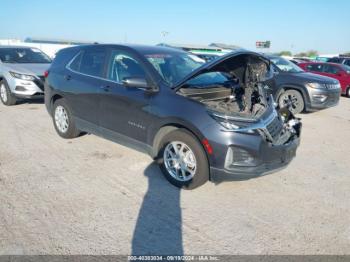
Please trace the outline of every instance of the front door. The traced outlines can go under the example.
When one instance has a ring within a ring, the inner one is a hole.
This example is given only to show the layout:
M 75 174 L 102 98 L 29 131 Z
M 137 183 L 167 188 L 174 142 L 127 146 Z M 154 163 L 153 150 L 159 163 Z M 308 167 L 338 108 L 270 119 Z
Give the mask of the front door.
M 143 143 L 147 142 L 147 132 L 152 122 L 151 106 L 150 105 L 152 98 L 158 94 L 134 87 L 125 87 L 122 82 L 125 78 L 135 77 L 149 79 L 144 66 L 135 56 L 128 52 L 122 50 L 114 49 L 110 51 L 106 78 L 110 81 L 105 88 L 101 90 L 101 99 L 99 119 L 100 119 L 100 126 L 102 130 L 111 131 Z

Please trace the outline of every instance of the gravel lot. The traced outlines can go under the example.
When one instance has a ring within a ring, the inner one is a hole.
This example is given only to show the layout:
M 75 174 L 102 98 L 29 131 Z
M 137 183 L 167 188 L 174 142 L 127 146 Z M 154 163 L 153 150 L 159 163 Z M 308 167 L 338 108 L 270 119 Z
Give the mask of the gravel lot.
M 271 175 L 244 181 L 234 181 L 217 184 L 209 183 L 193 191 L 179 191 L 165 180 L 157 166 L 148 156 L 92 135 L 88 135 L 72 140 L 65 140 L 56 135 L 51 121 L 42 103 L 30 102 L 11 107 L 0 106 L 0 254 L 169 254 L 350 254 L 350 99 L 342 97 L 339 106 L 323 111 L 301 115 L 304 125 L 301 144 L 296 158 L 287 169 Z

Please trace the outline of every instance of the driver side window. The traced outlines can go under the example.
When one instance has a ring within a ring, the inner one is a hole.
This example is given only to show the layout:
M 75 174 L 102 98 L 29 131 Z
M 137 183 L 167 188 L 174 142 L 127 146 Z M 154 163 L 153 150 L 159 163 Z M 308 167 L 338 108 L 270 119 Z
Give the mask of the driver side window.
M 129 54 L 125 52 L 116 50 L 112 52 L 110 62 L 109 64 L 108 75 L 107 74 L 108 79 L 112 80 L 121 84 L 124 79 L 133 77 L 146 79 L 146 74 L 143 68 L 137 60 L 135 59 Z

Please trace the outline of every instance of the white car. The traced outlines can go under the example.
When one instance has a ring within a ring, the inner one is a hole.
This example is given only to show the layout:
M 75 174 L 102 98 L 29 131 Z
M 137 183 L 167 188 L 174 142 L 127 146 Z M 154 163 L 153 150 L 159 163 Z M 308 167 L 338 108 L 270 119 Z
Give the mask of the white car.
M 51 59 L 39 49 L 29 47 L 11 46 L 0 46 L 0 96 L 1 100 L 4 105 L 14 105 L 18 99 L 27 99 L 43 97 L 44 93 L 44 75 L 51 63 Z

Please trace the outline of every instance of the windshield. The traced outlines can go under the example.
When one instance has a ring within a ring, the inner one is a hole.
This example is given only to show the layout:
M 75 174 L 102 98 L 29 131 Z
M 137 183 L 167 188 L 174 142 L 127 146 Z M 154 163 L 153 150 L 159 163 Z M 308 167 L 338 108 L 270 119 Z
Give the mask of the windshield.
M 295 73 L 303 72 L 303 71 L 300 67 L 288 60 L 281 57 L 269 57 L 272 62 L 282 71 L 284 72 Z
M 194 55 L 183 53 L 168 53 L 166 54 L 162 53 L 160 54 L 150 54 L 144 55 L 147 59 L 153 66 L 158 72 L 165 81 L 171 86 L 178 82 L 193 71 L 198 68 L 206 62 L 204 60 Z
M 34 48 L 0 48 L 0 60 L 4 63 L 51 63 L 51 59 L 45 54 L 38 49 Z

